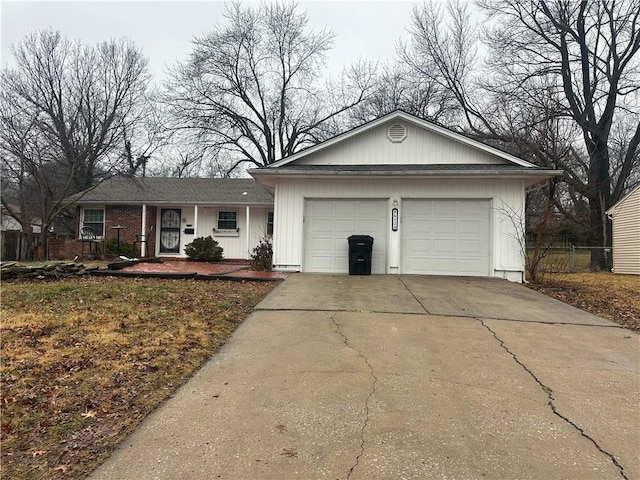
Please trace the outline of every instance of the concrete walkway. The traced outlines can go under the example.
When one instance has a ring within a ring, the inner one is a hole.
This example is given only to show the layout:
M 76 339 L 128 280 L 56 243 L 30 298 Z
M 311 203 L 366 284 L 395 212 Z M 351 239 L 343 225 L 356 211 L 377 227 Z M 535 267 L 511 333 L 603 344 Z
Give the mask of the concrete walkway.
M 149 417 L 90 478 L 97 479 L 509 479 L 640 479 L 640 342 L 639 335 L 520 286 L 502 280 L 411 276 L 354 276 L 295 274 L 282 283 L 263 301 L 221 350 L 170 400 Z

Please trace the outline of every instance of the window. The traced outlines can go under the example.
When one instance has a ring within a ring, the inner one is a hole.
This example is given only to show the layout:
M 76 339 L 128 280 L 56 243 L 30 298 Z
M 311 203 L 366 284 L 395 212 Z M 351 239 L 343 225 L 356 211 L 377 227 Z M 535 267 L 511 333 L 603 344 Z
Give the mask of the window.
M 88 209 L 88 208 L 83 211 L 82 223 L 82 227 L 88 227 L 92 228 L 96 235 L 100 237 L 104 236 L 104 209 Z
M 273 236 L 274 216 L 274 212 L 268 212 L 267 218 L 266 231 L 267 235 Z
M 233 211 L 218 211 L 218 225 L 217 230 L 237 230 L 237 212 Z

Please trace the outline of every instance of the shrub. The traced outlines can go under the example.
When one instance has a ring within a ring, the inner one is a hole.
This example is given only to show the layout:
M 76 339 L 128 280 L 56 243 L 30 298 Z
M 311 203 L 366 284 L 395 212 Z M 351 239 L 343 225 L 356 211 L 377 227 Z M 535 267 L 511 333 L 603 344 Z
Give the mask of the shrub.
M 262 239 L 254 249 L 251 255 L 251 265 L 254 270 L 263 271 L 272 271 L 272 265 L 273 249 L 271 239 L 268 237 Z
M 223 257 L 223 248 L 219 246 L 218 242 L 214 240 L 210 235 L 206 237 L 202 237 L 196 238 L 190 243 L 185 246 L 185 252 L 189 260 L 194 261 L 206 261 L 213 262 L 221 260 Z
M 104 253 L 106 257 L 114 256 L 118 256 L 118 244 L 117 239 L 109 238 L 104 241 Z M 129 258 L 132 258 L 136 256 L 136 254 L 132 244 L 121 241 L 120 243 L 119 250 L 121 256 L 125 256 Z

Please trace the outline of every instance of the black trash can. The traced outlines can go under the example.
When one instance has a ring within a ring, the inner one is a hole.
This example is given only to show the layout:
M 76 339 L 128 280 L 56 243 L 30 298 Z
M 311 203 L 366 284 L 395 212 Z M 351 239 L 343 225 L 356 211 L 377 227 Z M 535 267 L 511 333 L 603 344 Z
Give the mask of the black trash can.
M 371 273 L 373 237 L 368 235 L 353 235 L 348 237 L 349 247 L 349 275 L 370 275 Z

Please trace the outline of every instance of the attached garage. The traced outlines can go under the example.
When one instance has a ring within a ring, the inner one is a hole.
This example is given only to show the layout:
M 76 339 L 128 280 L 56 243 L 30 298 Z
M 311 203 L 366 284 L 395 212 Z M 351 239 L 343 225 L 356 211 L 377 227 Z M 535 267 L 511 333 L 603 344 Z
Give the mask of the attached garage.
M 509 154 L 398 110 L 263 168 L 249 170 L 250 174 L 274 193 L 273 265 L 276 270 L 333 273 L 348 273 L 348 236 L 365 233 L 374 237 L 372 267 L 373 274 L 424 274 L 498 277 L 521 283 L 524 273 L 523 232 L 526 188 L 562 173 L 539 167 Z
M 408 274 L 425 274 L 479 276 L 490 276 L 490 200 L 458 199 L 449 200 L 441 199 L 406 199 L 402 201 L 403 208 L 401 241 L 401 272 Z
M 309 272 L 344 273 L 348 272 L 348 237 L 355 234 L 370 235 L 374 237 L 372 256 L 372 273 L 386 273 L 386 259 L 387 201 L 375 199 L 305 199 L 304 238 L 303 244 L 304 254 L 303 270 Z

